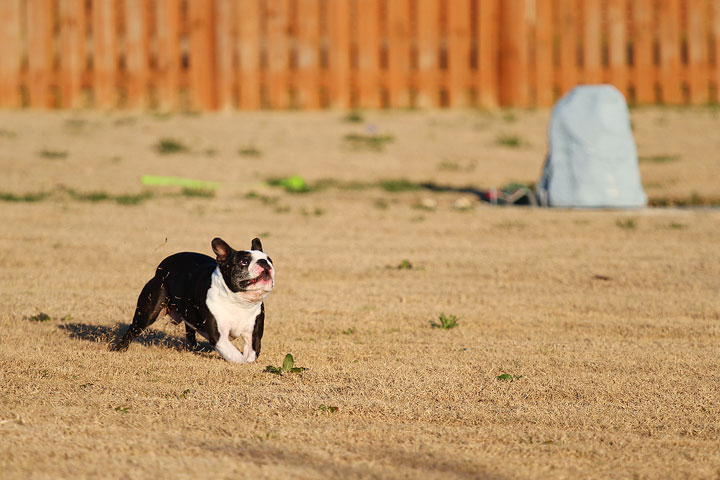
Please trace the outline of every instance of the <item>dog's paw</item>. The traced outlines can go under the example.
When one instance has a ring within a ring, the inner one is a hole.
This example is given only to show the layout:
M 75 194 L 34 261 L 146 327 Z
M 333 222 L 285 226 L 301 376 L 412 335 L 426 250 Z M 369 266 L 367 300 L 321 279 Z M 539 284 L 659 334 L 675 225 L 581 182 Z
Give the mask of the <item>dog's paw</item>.
M 108 348 L 109 351 L 118 351 L 120 352 L 125 351 L 128 349 L 129 345 L 124 344 L 120 343 L 111 343 Z

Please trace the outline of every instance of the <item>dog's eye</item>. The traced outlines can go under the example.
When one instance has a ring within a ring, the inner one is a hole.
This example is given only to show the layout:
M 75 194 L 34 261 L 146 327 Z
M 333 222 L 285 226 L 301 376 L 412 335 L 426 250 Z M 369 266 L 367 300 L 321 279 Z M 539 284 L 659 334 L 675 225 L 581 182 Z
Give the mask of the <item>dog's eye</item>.
M 240 260 L 242 261 L 240 262 L 242 266 L 247 266 L 249 264 L 249 260 L 245 259 L 242 259 L 244 260 Z

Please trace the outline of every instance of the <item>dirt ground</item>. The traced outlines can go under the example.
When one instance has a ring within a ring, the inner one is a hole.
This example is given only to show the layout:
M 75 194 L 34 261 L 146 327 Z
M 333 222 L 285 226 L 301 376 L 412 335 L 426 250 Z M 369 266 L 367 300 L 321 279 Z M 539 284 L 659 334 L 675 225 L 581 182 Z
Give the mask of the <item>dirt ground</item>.
M 453 186 L 498 187 L 511 181 L 536 182 L 543 162 L 548 112 L 418 112 L 364 113 L 360 122 L 350 122 L 338 113 L 271 113 L 196 115 L 0 112 L 0 478 L 231 478 L 239 475 L 263 478 L 714 478 L 720 477 L 720 212 L 716 209 L 648 209 L 625 211 L 554 210 L 490 207 L 458 193 L 390 192 L 374 184 L 384 180 L 432 181 Z M 258 363 L 232 366 L 208 348 L 196 354 L 183 349 L 184 329 L 163 317 L 124 354 L 106 348 L 130 322 L 139 291 L 161 259 L 180 250 L 211 253 L 210 240 L 217 235 L 241 250 L 259 235 L 277 267 L 277 287 L 267 300 L 264 345 Z M 720 117 L 715 109 L 633 109 L 632 114 L 644 186 L 650 198 L 717 196 L 720 177 Z M 143 187 L 143 174 L 178 176 L 222 182 L 215 196 L 192 196 L 174 188 Z M 266 178 L 299 174 L 311 182 L 331 178 L 335 184 L 314 193 L 292 194 L 265 184 Z M 351 144 L 345 135 L 371 133 L 392 137 L 382 151 Z M 279 376 L 263 371 L 267 365 L 280 365 L 288 352 L 307 371 Z M 161 139 L 174 139 L 188 150 L 170 154 L 156 151 Z M 441 314 L 457 316 L 458 327 L 447 330 L 430 327 Z M 469 209 L 455 208 L 462 197 Z

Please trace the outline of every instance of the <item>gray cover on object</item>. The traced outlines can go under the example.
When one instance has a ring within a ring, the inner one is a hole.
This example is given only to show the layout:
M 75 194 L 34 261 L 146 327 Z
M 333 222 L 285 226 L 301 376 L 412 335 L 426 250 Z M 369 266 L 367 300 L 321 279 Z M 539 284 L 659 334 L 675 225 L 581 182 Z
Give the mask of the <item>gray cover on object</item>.
M 648 201 L 642 187 L 638 167 L 637 152 L 631 128 L 628 107 L 622 94 L 612 85 L 590 85 L 576 87 L 556 103 L 552 113 L 549 134 L 549 152 L 538 187 L 538 194 L 542 204 L 557 207 L 612 207 L 617 208 L 644 207 Z

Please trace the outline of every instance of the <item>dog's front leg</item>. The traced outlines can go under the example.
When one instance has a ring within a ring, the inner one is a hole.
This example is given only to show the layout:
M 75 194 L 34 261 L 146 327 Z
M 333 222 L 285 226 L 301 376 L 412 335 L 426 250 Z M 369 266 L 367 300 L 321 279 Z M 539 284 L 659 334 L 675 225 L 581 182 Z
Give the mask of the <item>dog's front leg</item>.
M 245 363 L 246 359 L 244 355 L 232 344 L 227 334 L 221 334 L 220 338 L 215 345 L 215 348 L 217 351 L 226 361 L 234 363 Z
M 252 340 L 252 336 L 248 334 L 249 335 L 243 335 L 244 344 L 243 351 L 243 357 L 246 362 L 251 363 L 255 362 L 256 358 L 256 353 L 253 347 Z

